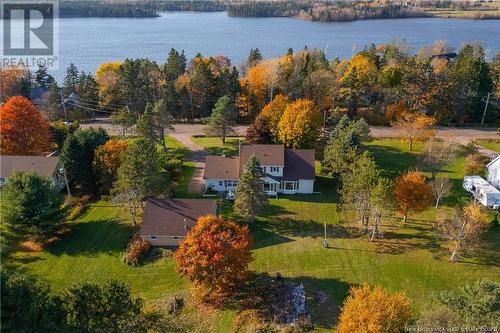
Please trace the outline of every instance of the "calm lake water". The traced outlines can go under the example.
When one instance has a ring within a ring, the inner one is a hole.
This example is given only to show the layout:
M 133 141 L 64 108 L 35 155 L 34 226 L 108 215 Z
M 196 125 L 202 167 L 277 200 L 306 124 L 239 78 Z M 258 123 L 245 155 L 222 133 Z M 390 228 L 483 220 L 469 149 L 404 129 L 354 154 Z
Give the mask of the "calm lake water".
M 385 43 L 395 40 L 406 40 L 414 50 L 432 43 L 437 40 L 446 40 L 454 47 L 459 47 L 465 42 L 480 41 L 488 51 L 490 57 L 500 49 L 500 20 L 471 20 L 426 18 L 408 19 L 370 20 L 341 23 L 337 22 L 325 23 L 305 21 L 291 18 L 236 18 L 228 17 L 225 12 L 207 13 L 185 12 L 164 13 L 158 18 L 131 19 L 127 18 L 76 18 L 60 19 L 60 66 L 58 71 L 53 73 L 61 81 L 68 64 L 74 62 L 80 70 L 93 72 L 100 63 L 128 58 L 147 57 L 163 64 L 170 48 L 184 49 L 189 59 L 199 52 L 205 55 L 227 55 L 235 65 L 245 61 L 250 48 L 258 47 L 266 58 L 284 54 L 288 48 L 301 49 L 306 45 L 310 48 L 326 49 L 328 58 L 346 58 L 367 45 Z

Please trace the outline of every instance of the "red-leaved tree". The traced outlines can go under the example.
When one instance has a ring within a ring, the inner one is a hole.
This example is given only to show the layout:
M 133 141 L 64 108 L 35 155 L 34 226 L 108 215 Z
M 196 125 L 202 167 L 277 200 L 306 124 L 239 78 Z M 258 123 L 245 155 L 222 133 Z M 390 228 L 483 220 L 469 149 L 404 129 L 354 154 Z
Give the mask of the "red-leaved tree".
M 6 103 L 0 107 L 0 129 L 1 153 L 8 155 L 38 155 L 48 150 L 50 139 L 49 125 L 38 110 L 27 98 L 20 96 L 15 96 L 8 99 Z
M 236 292 L 249 276 L 248 264 L 251 260 L 251 237 L 247 226 L 241 226 L 231 221 L 227 221 L 221 217 L 211 216 L 203 216 L 198 219 L 197 223 L 182 242 L 174 257 L 177 265 L 177 270 L 180 275 L 185 276 L 192 282 L 194 294 L 200 301 L 214 303 L 222 301 Z

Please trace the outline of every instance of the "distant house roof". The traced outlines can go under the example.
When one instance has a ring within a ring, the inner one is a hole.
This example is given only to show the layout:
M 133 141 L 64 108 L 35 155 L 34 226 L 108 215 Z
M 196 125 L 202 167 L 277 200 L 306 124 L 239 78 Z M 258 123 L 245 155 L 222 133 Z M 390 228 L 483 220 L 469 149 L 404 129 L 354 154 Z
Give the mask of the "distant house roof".
M 47 87 L 34 87 L 36 88 L 31 88 L 30 95 L 30 100 L 35 104 L 40 104 L 42 99 L 43 95 L 48 93 L 49 92 L 49 88 Z
M 207 156 L 205 170 L 204 174 L 204 178 L 209 179 L 239 179 L 239 158 L 237 157 L 210 156 Z
M 0 155 L 0 177 L 7 178 L 11 176 L 15 172 L 35 172 L 42 176 L 52 177 L 54 174 L 60 157 L 36 156 L 22 156 Z
M 214 200 L 200 199 L 167 199 L 151 198 L 146 201 L 144 211 L 143 222 L 140 234 L 143 235 L 169 236 L 186 236 L 189 230 L 195 225 L 196 221 L 200 216 L 216 214 L 216 204 Z
M 204 179 L 238 179 L 243 172 L 244 165 L 252 155 L 255 155 L 261 165 L 268 166 L 279 166 L 284 167 L 283 177 L 278 177 L 267 174 L 266 176 L 276 181 L 285 180 L 299 180 L 297 179 L 311 180 L 315 180 L 315 151 L 311 149 L 287 149 L 282 145 L 261 145 L 257 144 L 251 145 L 242 144 L 240 147 L 240 157 L 207 156 Z

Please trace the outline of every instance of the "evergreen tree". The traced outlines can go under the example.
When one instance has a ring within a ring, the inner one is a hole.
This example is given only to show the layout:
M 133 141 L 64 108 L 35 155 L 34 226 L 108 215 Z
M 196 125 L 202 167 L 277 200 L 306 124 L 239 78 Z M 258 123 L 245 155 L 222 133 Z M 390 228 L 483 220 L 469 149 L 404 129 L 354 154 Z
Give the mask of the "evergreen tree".
M 78 130 L 68 136 L 65 141 L 61 152 L 60 161 L 68 174 L 74 187 L 78 190 L 84 193 L 93 194 L 97 193 L 96 177 L 93 171 L 92 164 L 94 157 L 95 149 L 106 142 L 110 138 L 103 128 L 96 129 L 92 129 Z
M 190 74 L 189 86 L 191 101 L 192 99 L 192 106 L 195 112 L 195 117 L 205 117 L 209 116 L 216 100 L 216 78 L 209 65 L 203 58 L 195 58 L 194 67 Z
M 176 50 L 172 48 L 169 52 L 165 66 L 164 71 L 164 77 L 167 82 L 175 82 L 176 79 L 186 71 L 186 67 L 187 61 L 184 51 L 180 53 Z
M 252 48 L 247 59 L 247 66 L 249 67 L 253 67 L 263 59 L 263 57 L 259 49 L 257 48 L 254 49 Z
M 162 98 L 153 104 L 148 103 L 145 110 L 144 114 L 139 117 L 137 124 L 137 130 L 139 134 L 152 141 L 161 145 L 166 152 L 168 147 L 166 146 L 165 137 L 168 131 L 173 129 L 172 122 L 172 118 L 167 109 L 166 103 Z
M 208 124 L 208 133 L 215 136 L 220 137 L 223 143 L 225 143 L 226 136 L 235 132 L 232 127 L 235 125 L 235 120 L 236 108 L 227 95 L 220 98 L 217 102 L 214 108 Z
M 245 163 L 244 172 L 240 179 L 236 189 L 236 196 L 234 206 L 234 212 L 249 220 L 254 221 L 257 214 L 259 214 L 263 208 L 267 203 L 267 198 L 264 189 L 264 183 L 263 179 L 264 175 L 260 163 L 254 155 Z
M 48 110 L 49 119 L 52 120 L 56 119 L 58 116 L 58 89 L 57 84 L 55 81 L 50 84 L 48 100 L 48 107 L 47 112 Z
M 40 65 L 35 73 L 35 77 L 34 79 L 36 88 L 37 87 L 42 88 L 46 88 L 50 87 L 51 84 L 55 82 L 55 81 L 54 77 L 47 73 L 47 67 Z
M 37 236 L 47 236 L 57 227 L 62 220 L 63 214 L 60 208 L 63 201 L 63 197 L 57 187 L 50 178 L 43 177 L 33 172 L 31 173 L 16 173 L 10 177 L 0 193 L 2 202 L 1 209 L 2 222 L 9 226 L 15 232 Z
M 133 142 L 122 155 L 123 159 L 117 173 L 117 179 L 113 187 L 112 192 L 118 202 L 125 204 L 132 217 L 134 224 L 137 224 L 137 218 L 142 209 L 142 202 L 145 197 L 151 196 L 155 196 L 167 190 L 167 182 L 165 177 L 161 172 L 159 158 L 156 148 L 155 143 L 146 139 L 142 138 Z
M 67 69 L 65 77 L 63 82 L 62 89 L 62 93 L 64 98 L 68 98 L 70 94 L 76 92 L 76 87 L 79 81 L 79 72 L 77 67 L 72 63 L 71 63 Z

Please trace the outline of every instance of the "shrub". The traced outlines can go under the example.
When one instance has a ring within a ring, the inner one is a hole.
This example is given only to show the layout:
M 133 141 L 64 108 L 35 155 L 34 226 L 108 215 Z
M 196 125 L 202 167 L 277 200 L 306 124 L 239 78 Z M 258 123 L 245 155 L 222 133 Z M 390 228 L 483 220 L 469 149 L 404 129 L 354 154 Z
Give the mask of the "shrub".
M 475 175 L 484 176 L 486 172 L 486 165 L 489 161 L 489 157 L 477 153 L 473 154 L 466 157 L 465 166 L 465 171 L 466 175 Z
M 146 253 L 150 250 L 151 246 L 150 242 L 142 239 L 137 233 L 129 243 L 124 257 L 124 261 L 126 264 L 136 266 L 140 264 L 141 260 Z
M 175 158 L 170 158 L 165 162 L 164 169 L 170 173 L 172 173 L 171 174 L 173 178 L 177 178 L 181 176 L 182 172 L 183 161 L 181 159 Z
M 83 196 L 78 198 L 74 197 L 69 197 L 66 199 L 65 206 L 71 209 L 71 210 L 67 218 L 67 221 L 72 221 L 76 219 L 77 217 L 81 215 L 88 206 L 92 199 L 93 198 L 89 195 L 85 195 Z

